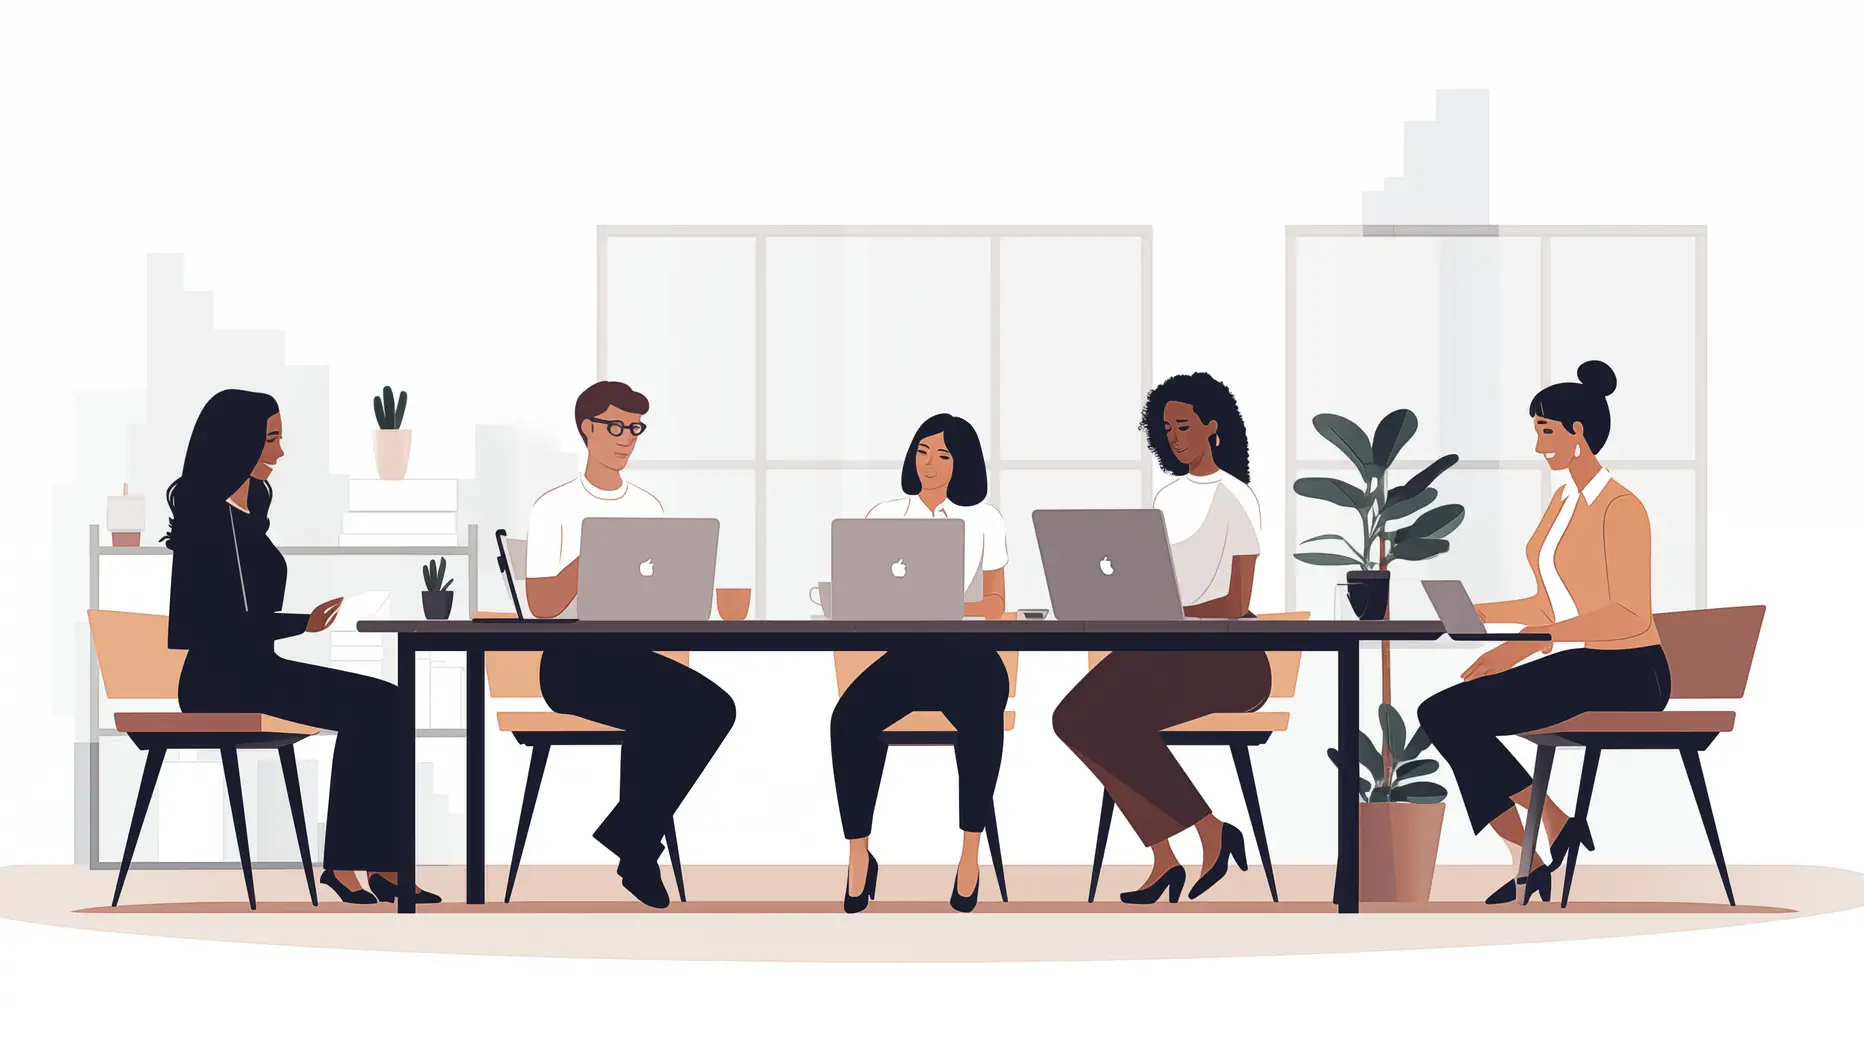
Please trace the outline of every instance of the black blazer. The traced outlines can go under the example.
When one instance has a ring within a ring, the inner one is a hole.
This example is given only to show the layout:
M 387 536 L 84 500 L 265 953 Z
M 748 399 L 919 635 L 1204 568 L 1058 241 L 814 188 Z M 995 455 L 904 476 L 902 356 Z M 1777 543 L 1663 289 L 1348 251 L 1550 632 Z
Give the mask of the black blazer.
M 267 535 L 266 519 L 239 510 L 228 503 L 221 512 L 205 511 L 178 530 L 173 540 L 168 647 L 231 654 L 270 654 L 273 641 L 305 633 L 309 615 L 281 612 L 287 573 L 285 559 Z

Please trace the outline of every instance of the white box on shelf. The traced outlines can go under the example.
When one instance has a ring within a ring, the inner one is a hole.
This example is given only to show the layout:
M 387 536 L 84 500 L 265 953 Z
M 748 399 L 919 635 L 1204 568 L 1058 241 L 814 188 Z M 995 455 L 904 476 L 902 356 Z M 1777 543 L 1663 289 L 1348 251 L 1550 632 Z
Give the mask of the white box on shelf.
M 457 510 L 457 481 L 453 479 L 411 479 L 391 480 L 354 478 L 350 480 L 349 509 L 353 512 L 373 511 L 388 512 L 452 512 Z
M 440 532 L 452 532 L 457 530 L 457 514 L 453 512 L 428 512 L 352 511 L 344 515 L 342 532 L 348 534 L 420 534 Z
M 434 665 L 429 670 L 429 691 L 431 699 L 430 721 L 433 729 L 457 729 L 465 727 L 465 673 L 463 667 Z
M 339 536 L 339 546 L 346 547 L 420 547 L 449 548 L 461 546 L 460 539 L 455 532 L 417 534 L 360 534 L 346 533 Z

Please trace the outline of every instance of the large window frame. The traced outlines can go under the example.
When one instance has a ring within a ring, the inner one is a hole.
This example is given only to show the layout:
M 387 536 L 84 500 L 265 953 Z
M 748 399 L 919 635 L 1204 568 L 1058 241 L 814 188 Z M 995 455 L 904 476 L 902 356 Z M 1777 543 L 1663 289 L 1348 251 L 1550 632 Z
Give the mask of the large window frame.
M 1133 238 L 1139 249 L 1139 382 L 1132 401 L 1139 404 L 1152 386 L 1152 226 L 1139 225 L 604 225 L 596 228 L 596 379 L 609 379 L 609 246 L 617 239 L 693 237 L 755 239 L 754 455 L 747 459 L 642 459 L 630 465 L 643 470 L 751 472 L 754 482 L 754 618 L 766 616 L 768 584 L 768 476 L 777 471 L 862 471 L 898 469 L 900 460 L 834 459 L 804 460 L 771 459 L 768 451 L 767 412 L 767 246 L 770 239 L 828 237 L 849 239 L 958 237 L 988 239 L 990 250 L 989 426 L 986 452 L 990 478 L 990 502 L 1000 507 L 1001 475 L 1015 471 L 1131 472 L 1138 478 L 1140 508 L 1151 504 L 1155 466 L 1142 441 L 1138 453 L 1129 458 L 1064 460 L 1006 459 L 1002 451 L 1004 408 L 1002 390 L 1001 299 L 1002 285 L 1001 248 L 1004 239 L 1075 238 Z
M 1340 471 L 1341 461 L 1299 458 L 1296 441 L 1305 418 L 1297 414 L 1297 316 L 1298 246 L 1301 239 L 1331 237 L 1373 238 L 1378 237 L 1490 237 L 1532 239 L 1539 243 L 1539 375 L 1542 388 L 1553 383 L 1553 245 L 1555 240 L 1598 238 L 1677 238 L 1693 240 L 1695 267 L 1694 445 L 1692 457 L 1610 461 L 1625 470 L 1682 470 L 1693 475 L 1695 503 L 1695 607 L 1708 604 L 1708 485 L 1707 228 L 1699 225 L 1288 225 L 1285 238 L 1285 473 L 1289 484 L 1305 475 Z M 1551 499 L 1553 475 L 1539 460 L 1461 460 L 1455 466 L 1462 471 L 1493 472 L 1533 470 L 1539 473 L 1542 502 Z M 1284 511 L 1284 532 L 1295 534 L 1297 498 L 1288 496 Z M 1285 597 L 1291 606 L 1296 598 L 1297 570 L 1291 566 L 1285 573 Z M 1402 459 L 1395 466 L 1404 473 L 1427 465 L 1427 460 Z

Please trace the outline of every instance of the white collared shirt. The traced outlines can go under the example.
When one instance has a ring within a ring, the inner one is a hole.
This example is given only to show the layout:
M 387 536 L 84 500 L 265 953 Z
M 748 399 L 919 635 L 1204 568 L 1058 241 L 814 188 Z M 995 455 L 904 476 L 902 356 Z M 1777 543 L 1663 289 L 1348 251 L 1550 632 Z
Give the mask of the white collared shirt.
M 1554 622 L 1561 622 L 1578 616 L 1578 610 L 1556 567 L 1556 551 L 1568 528 L 1580 498 L 1589 504 L 1596 500 L 1613 477 L 1602 465 L 1594 478 L 1582 489 L 1577 489 L 1569 471 L 1563 474 L 1563 481 L 1559 491 L 1562 501 L 1560 510 L 1540 550 L 1539 562 L 1542 579 L 1547 591 Z M 1583 642 L 1556 643 L 1555 650 L 1583 647 Z
M 967 601 L 982 599 L 981 573 L 1004 569 L 1008 561 L 1005 523 L 997 509 L 986 501 L 967 507 L 947 500 L 935 511 L 928 508 L 918 495 L 881 502 L 867 513 L 867 518 L 956 518 L 964 521 L 964 575 Z
M 555 576 L 580 556 L 580 542 L 583 520 L 592 517 L 661 517 L 665 513 L 659 499 L 626 478 L 618 490 L 605 490 L 591 484 L 584 475 L 545 492 L 537 500 L 531 510 L 527 534 L 525 573 L 526 578 L 546 578 Z
M 1157 491 L 1153 504 L 1163 515 L 1182 604 L 1189 606 L 1224 597 L 1229 593 L 1234 557 L 1260 554 L 1258 529 L 1247 505 L 1258 501 L 1249 486 L 1225 471 L 1208 476 L 1183 475 Z

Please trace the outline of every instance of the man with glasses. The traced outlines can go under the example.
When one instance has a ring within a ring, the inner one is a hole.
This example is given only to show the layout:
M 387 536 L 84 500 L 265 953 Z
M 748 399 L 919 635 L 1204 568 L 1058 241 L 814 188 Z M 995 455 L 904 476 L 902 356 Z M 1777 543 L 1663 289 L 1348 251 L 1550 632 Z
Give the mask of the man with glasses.
M 546 702 L 554 711 L 586 718 L 626 731 L 618 803 L 595 831 L 595 838 L 617 855 L 623 887 L 647 905 L 662 909 L 670 903 L 657 860 L 673 815 L 735 722 L 735 703 L 719 686 L 685 665 L 656 653 L 598 649 L 545 651 L 540 666 L 540 685 Z M 541 495 L 534 505 L 529 520 L 525 590 L 531 613 L 538 618 L 558 617 L 571 607 L 577 595 L 582 522 L 589 517 L 658 517 L 664 514 L 660 500 L 622 475 L 646 426 L 649 399 L 623 382 L 603 381 L 590 386 L 577 399 L 574 418 L 587 449 L 582 475 Z

